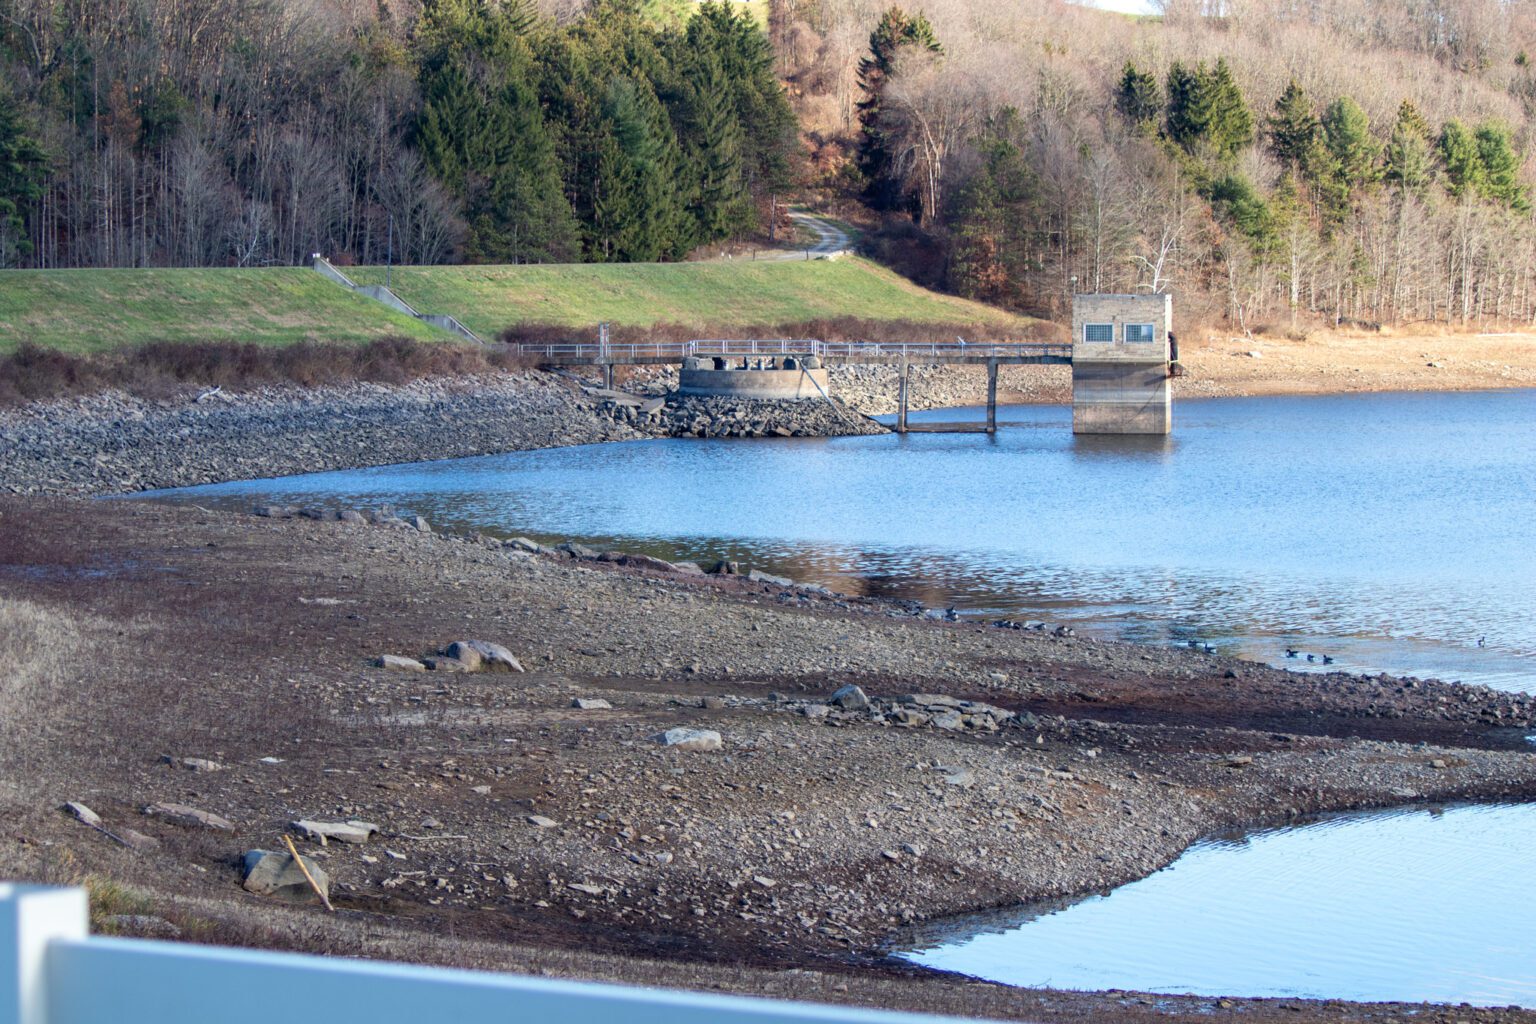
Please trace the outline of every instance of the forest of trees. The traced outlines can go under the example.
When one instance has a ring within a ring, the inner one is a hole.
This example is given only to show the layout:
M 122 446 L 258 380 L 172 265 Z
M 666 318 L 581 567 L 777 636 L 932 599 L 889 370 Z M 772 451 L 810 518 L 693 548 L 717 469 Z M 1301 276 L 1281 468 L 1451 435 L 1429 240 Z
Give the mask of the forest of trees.
M 767 214 L 774 196 L 790 188 L 798 125 L 776 77 L 772 50 L 757 21 L 729 0 L 707 0 L 679 24 L 664 25 L 633 0 L 595 0 L 578 10 L 539 11 L 526 0 L 426 0 L 421 8 L 276 0 L 0 0 L 0 267 L 289 265 L 321 250 L 344 262 L 650 260 L 679 258 L 698 245 L 751 232 Z
M 766 0 L 767 24 L 735 0 L 0 0 L 0 267 L 241 266 L 295 263 L 320 250 L 343 262 L 671 261 L 703 245 L 760 231 L 782 199 L 812 191 L 871 211 L 875 253 L 921 282 L 1038 315 L 1061 317 L 1073 289 L 1177 292 L 1184 320 L 1285 328 L 1323 320 L 1369 323 L 1536 320 L 1536 232 L 1526 158 L 1536 121 L 1536 0 L 1164 0 L 1159 18 L 1124 18 L 1056 0 L 822 0 Z
M 975 0 L 915 0 L 922 8 L 891 7 L 890 0 L 774 0 L 770 29 L 823 182 L 858 191 L 885 216 L 882 255 L 924 282 L 1029 312 L 1060 317 L 1073 290 L 1176 292 L 1186 319 L 1282 329 L 1320 320 L 1364 322 L 1536 320 L 1536 236 L 1524 157 L 1536 115 L 1536 74 L 1526 42 L 1536 42 L 1536 4 L 1526 0 L 1166 0 L 1162 18 L 1128 19 L 1049 0 L 1007 6 Z

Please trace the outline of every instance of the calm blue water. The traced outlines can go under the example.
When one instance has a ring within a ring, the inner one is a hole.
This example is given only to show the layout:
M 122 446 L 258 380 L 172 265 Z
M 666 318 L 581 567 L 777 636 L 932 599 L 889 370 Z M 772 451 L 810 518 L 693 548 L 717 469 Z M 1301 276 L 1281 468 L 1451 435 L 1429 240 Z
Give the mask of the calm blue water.
M 956 925 L 950 937 L 904 957 L 922 964 L 1015 985 L 1089 990 L 1116 989 L 1213 996 L 1337 998 L 1374 1001 L 1428 1001 L 1536 1007 L 1536 919 L 1528 888 L 1536 866 L 1536 805 L 1506 805 L 1337 816 L 1311 824 L 1196 845 L 1164 870 L 1101 897 Z
M 1394 672 L 1536 690 L 1536 391 L 1207 400 L 1179 402 L 1170 438 L 1074 438 L 1065 407 L 1005 407 L 999 435 L 917 435 L 821 440 L 664 440 L 580 447 L 162 492 L 185 500 L 245 507 L 257 501 L 395 506 L 447 528 L 575 539 L 673 557 L 734 557 L 767 570 L 847 591 L 904 596 L 977 614 L 1071 622 L 1084 632 L 1164 645 L 1198 638 L 1229 654 L 1306 669 L 1332 655 L 1339 669 Z M 927 420 L 978 418 L 977 409 L 921 414 Z M 1286 646 L 1317 655 L 1315 664 L 1283 656 Z

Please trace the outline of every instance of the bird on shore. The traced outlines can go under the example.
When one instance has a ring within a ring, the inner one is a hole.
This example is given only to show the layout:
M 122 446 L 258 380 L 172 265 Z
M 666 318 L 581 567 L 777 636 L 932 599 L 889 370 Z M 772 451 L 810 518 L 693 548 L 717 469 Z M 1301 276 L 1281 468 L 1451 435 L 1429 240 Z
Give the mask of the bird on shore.
M 1203 649 L 1205 653 L 1211 654 L 1215 653 L 1216 649 L 1213 645 L 1207 644 L 1203 644 Z
M 1287 648 L 1285 650 L 1285 656 L 1288 658 L 1296 658 L 1300 653 L 1297 649 Z
M 1335 660 L 1332 656 L 1323 655 L 1323 664 L 1333 664 Z
M 1187 641 L 1187 646 L 1190 648 L 1196 648 L 1200 646 L 1200 641 L 1196 639 L 1191 639 Z
M 1306 655 L 1306 660 L 1309 662 L 1313 662 L 1316 660 L 1314 655 L 1310 653 Z

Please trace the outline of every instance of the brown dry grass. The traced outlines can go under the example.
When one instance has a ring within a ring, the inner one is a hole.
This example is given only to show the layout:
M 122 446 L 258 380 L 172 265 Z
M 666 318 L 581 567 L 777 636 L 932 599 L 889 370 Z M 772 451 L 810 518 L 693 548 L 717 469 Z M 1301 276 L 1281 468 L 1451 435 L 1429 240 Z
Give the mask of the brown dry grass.
M 118 389 L 146 397 L 162 397 L 189 386 L 244 390 L 273 384 L 326 385 L 361 381 L 398 384 L 429 376 L 456 376 L 526 368 L 524 361 L 503 349 L 443 343 L 426 343 L 396 337 L 354 345 L 305 342 L 283 347 L 227 342 L 183 343 L 157 342 L 107 353 L 80 356 L 29 344 L 0 359 L 0 406 Z

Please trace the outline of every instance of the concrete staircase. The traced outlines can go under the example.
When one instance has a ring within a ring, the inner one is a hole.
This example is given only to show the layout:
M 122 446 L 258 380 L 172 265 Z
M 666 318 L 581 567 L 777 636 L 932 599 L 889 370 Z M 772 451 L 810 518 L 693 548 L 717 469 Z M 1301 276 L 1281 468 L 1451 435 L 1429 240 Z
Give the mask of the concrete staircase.
M 359 286 L 318 253 L 311 257 L 313 269 L 340 285 L 425 323 L 479 344 L 486 343 L 451 315 L 420 313 L 388 288 L 378 285 Z

